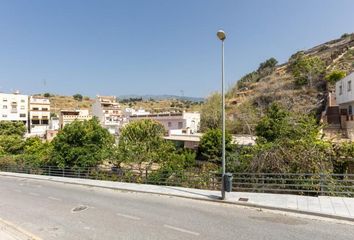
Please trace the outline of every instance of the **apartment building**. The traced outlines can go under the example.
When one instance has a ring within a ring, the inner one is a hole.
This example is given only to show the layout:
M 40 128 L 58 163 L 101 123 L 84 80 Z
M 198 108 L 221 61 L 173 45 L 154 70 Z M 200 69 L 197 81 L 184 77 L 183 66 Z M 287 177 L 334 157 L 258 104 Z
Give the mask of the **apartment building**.
M 32 95 L 29 99 L 29 131 L 31 135 L 44 136 L 49 127 L 50 121 L 49 123 L 50 117 L 50 103 L 49 99 L 41 97 L 33 96 Z
M 60 128 L 64 128 L 65 126 L 66 125 L 71 123 L 76 120 L 81 121 L 89 120 L 92 119 L 92 115 L 89 114 L 89 110 L 85 109 L 86 110 L 61 110 L 60 113 L 59 120 Z
M 92 107 L 92 112 L 94 116 L 98 118 L 102 126 L 108 130 L 111 134 L 118 135 L 120 127 L 122 127 L 123 123 L 123 117 L 121 109 L 119 104 L 115 96 L 96 96 L 95 102 L 94 103 Z
M 17 91 L 12 94 L 4 93 L 0 93 L 0 121 L 21 121 L 25 124 L 27 129 L 28 123 L 28 95 L 23 95 L 18 91 Z
M 354 81 L 354 72 L 337 82 L 336 83 L 336 104 L 339 106 L 340 124 L 341 128 L 344 130 L 347 137 L 351 139 L 352 140 L 354 140 L 354 111 L 353 113 L 354 105 L 354 91 L 353 87 Z
M 192 134 L 198 132 L 200 127 L 200 113 L 196 112 L 190 112 L 172 113 L 168 112 L 168 113 L 146 114 L 145 115 L 139 114 L 133 114 L 129 116 L 130 121 L 133 121 L 143 119 L 151 119 L 155 120 L 159 122 L 164 126 L 166 130 L 170 131 L 178 129 L 189 129 Z

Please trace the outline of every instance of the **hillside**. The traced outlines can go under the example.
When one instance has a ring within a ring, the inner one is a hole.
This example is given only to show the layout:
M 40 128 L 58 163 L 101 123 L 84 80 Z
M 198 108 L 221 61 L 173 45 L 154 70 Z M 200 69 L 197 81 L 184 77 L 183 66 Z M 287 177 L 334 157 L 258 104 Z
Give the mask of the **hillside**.
M 122 108 L 144 109 L 150 112 L 154 112 L 179 111 L 177 112 L 184 111 L 200 111 L 200 108 L 202 103 L 188 100 L 170 99 L 166 99 L 156 100 L 152 99 L 146 100 L 141 99 L 140 101 L 139 97 L 137 100 L 131 99 L 124 99 L 120 101 Z
M 140 98 L 143 100 L 153 100 L 157 101 L 162 100 L 179 100 L 195 102 L 203 102 L 204 100 L 204 98 L 196 97 L 185 96 L 169 95 L 121 95 L 123 96 L 118 96 L 119 99 L 125 99 L 136 98 Z
M 193 100 L 168 99 L 162 99 L 158 100 L 150 99 L 144 100 L 139 98 L 121 99 L 119 98 L 120 106 L 121 104 L 122 109 L 130 107 L 136 109 L 144 109 L 151 112 L 176 111 L 200 111 L 201 102 L 191 101 Z M 59 114 L 60 110 L 64 109 L 68 110 L 79 109 L 88 109 L 91 113 L 91 107 L 95 99 L 87 97 L 83 97 L 82 101 L 75 100 L 72 96 L 56 95 L 50 95 L 49 97 L 51 104 L 51 112 L 57 115 Z
M 269 68 L 264 68 L 260 74 L 258 70 L 251 73 L 240 79 L 227 93 L 227 112 L 230 119 L 235 121 L 239 124 L 234 124 L 234 131 L 249 133 L 258 120 L 270 103 L 274 102 L 278 102 L 291 111 L 305 113 L 313 113 L 319 115 L 325 106 L 327 93 L 329 89 L 333 89 L 333 86 L 329 86 L 325 79 L 326 74 L 334 70 L 342 70 L 350 74 L 354 69 L 354 34 L 344 34 L 340 39 L 333 40 L 307 50 L 296 53 L 290 57 L 288 62 Z M 290 65 L 299 54 L 309 57 L 316 57 L 322 60 L 325 70 L 311 86 L 307 85 L 299 86 L 296 82 Z M 249 127 L 239 127 L 245 125 Z

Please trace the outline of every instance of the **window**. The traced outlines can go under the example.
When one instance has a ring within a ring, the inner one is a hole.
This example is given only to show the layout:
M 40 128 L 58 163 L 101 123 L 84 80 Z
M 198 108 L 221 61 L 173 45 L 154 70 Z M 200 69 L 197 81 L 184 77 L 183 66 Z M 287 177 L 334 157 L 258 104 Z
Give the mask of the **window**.
M 25 106 L 22 106 L 20 107 L 22 111 L 23 110 L 25 109 Z
M 21 99 L 21 102 L 24 103 L 26 101 L 23 99 Z
M 349 105 L 348 110 L 348 114 L 351 115 L 352 115 L 352 107 L 353 106 Z
M 48 111 L 48 108 L 42 108 L 42 111 Z
M 339 88 L 339 95 L 342 95 L 342 85 L 340 85 Z
M 5 98 L 3 98 L 3 102 L 7 102 L 7 99 Z
M 2 115 L 3 118 L 7 118 L 7 115 L 5 114 Z
M 39 110 L 39 108 L 38 107 L 34 107 L 34 108 L 31 109 L 33 110 Z
M 21 112 L 20 117 L 22 118 L 26 117 L 26 114 L 22 114 Z
M 171 122 L 168 122 L 168 127 L 171 127 L 172 126 Z
M 7 109 L 7 105 L 3 105 L 3 109 Z
M 178 129 L 182 129 L 183 127 L 183 122 L 178 122 Z
M 348 92 L 351 91 L 351 81 L 348 81 Z

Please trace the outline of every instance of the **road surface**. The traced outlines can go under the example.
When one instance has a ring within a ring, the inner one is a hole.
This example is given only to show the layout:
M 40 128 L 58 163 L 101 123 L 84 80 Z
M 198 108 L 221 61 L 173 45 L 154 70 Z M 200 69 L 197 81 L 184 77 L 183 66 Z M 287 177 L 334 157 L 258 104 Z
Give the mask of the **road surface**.
M 25 179 L 21 178 L 0 176 L 0 217 L 41 238 L 47 240 L 55 239 L 76 240 L 96 239 L 101 240 L 125 239 L 154 240 L 161 239 L 165 240 L 174 239 L 208 239 L 217 240 L 222 239 L 235 240 L 269 239 L 276 240 L 292 239 L 330 240 L 353 239 L 354 233 L 354 225 L 318 220 L 314 220 L 269 212 L 264 212 L 238 206 L 149 194 L 125 192 L 45 181 Z

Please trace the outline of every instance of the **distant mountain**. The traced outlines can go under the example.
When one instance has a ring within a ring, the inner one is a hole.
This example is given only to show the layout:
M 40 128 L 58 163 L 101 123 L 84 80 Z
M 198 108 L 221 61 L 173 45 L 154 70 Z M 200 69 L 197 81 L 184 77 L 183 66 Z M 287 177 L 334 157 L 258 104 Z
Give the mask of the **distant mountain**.
M 119 100 L 133 98 L 142 98 L 143 100 L 147 100 L 151 99 L 156 100 L 169 100 L 173 99 L 180 100 L 185 100 L 195 102 L 202 102 L 205 100 L 204 98 L 196 97 L 181 96 L 173 95 L 121 95 L 123 96 L 118 96 Z

